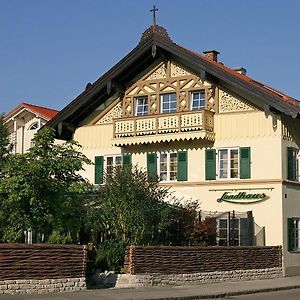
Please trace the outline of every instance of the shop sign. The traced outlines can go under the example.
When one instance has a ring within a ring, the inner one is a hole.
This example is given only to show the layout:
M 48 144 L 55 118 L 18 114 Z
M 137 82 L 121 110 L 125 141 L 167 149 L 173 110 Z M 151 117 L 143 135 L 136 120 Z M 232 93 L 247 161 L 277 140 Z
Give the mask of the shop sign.
M 224 192 L 222 196 L 218 199 L 217 198 L 217 202 L 226 202 L 240 204 L 250 204 L 257 203 L 263 201 L 267 199 L 267 195 L 264 193 L 252 193 L 240 192 L 236 194 L 233 194 L 228 192 Z

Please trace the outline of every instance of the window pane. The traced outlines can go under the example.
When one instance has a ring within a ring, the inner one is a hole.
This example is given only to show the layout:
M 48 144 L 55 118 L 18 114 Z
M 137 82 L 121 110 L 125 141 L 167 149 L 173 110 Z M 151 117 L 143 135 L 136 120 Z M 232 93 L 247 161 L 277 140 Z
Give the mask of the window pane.
M 205 92 L 203 91 L 195 91 L 197 92 L 192 92 L 191 95 L 192 106 L 192 110 L 196 110 L 205 108 Z
M 167 180 L 167 154 L 165 153 L 161 153 L 160 156 L 160 180 L 165 181 Z
M 177 104 L 176 93 L 171 93 L 173 94 L 167 94 L 161 95 L 162 108 L 162 112 L 164 113 L 175 112 L 177 111 Z
M 238 149 L 232 149 L 230 152 L 230 158 L 231 156 L 230 165 L 230 170 L 231 174 L 230 178 L 238 178 Z
M 121 166 L 122 164 L 122 156 L 116 156 L 115 159 L 115 165 L 117 166 Z
M 177 153 L 171 153 L 170 156 L 170 180 L 176 180 L 177 178 Z
M 147 115 L 148 113 L 148 97 L 140 97 L 136 98 L 136 115 Z

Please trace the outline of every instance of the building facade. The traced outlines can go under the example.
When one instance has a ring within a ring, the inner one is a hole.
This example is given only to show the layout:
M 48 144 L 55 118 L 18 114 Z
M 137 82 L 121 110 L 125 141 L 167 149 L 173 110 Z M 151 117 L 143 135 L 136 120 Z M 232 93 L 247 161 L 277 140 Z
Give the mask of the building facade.
M 206 51 L 201 55 L 175 44 L 164 28 L 154 25 L 145 31 L 138 45 L 116 65 L 94 83 L 88 84 L 86 89 L 47 124 L 56 130 L 57 137 L 63 139 L 73 139 L 79 142 L 85 155 L 96 163 L 92 166 L 86 166 L 85 176 L 96 185 L 105 182 L 105 174 L 110 172 L 113 166 L 124 164 L 133 164 L 147 171 L 149 180 L 158 178 L 160 185 L 170 187 L 178 197 L 187 201 L 191 199 L 200 201 L 203 215 L 212 217 L 216 220 L 218 245 L 283 245 L 283 267 L 285 275 L 300 274 L 300 242 L 299 238 L 300 206 L 300 191 L 298 161 L 300 137 L 299 102 L 292 98 L 247 76 L 243 68 L 236 70 L 228 68 L 218 61 L 218 51 Z
M 38 130 L 58 113 L 59 111 L 48 108 L 34 105 L 26 103 L 22 103 L 11 111 L 4 115 L 4 121 L 7 126 L 10 140 L 13 146 L 12 152 L 16 154 L 22 154 L 26 152 L 32 145 L 32 140 L 35 134 Z

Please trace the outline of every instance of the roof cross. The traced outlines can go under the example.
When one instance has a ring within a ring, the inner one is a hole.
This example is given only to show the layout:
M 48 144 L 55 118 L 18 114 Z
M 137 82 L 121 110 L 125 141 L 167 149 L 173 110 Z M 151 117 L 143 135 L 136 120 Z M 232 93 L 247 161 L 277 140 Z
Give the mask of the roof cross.
M 150 10 L 150 12 L 153 12 L 153 27 L 157 26 L 156 25 L 156 11 L 158 11 L 158 10 L 155 6 L 154 4 L 153 9 Z

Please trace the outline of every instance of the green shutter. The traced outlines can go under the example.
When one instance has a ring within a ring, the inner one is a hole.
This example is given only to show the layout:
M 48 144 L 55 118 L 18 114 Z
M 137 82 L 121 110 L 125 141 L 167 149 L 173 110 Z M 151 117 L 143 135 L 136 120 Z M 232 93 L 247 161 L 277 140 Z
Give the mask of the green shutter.
M 156 182 L 157 180 L 157 158 L 156 153 L 147 153 L 147 167 L 148 181 L 151 182 Z
M 207 149 L 205 152 L 205 179 L 208 180 L 215 180 L 216 178 L 216 150 L 214 149 Z
M 187 181 L 187 151 L 178 151 L 177 154 L 177 161 L 178 165 L 177 174 L 177 180 L 180 181 Z
M 295 180 L 295 176 L 296 164 L 294 160 L 294 148 L 290 147 L 288 147 L 287 150 L 287 179 L 291 180 Z
M 241 148 L 240 149 L 240 178 L 243 179 L 247 179 L 251 178 L 250 158 L 251 154 L 250 147 L 243 147 Z
M 95 184 L 102 184 L 103 182 L 103 174 L 104 158 L 103 156 L 96 156 L 95 159 Z
M 132 164 L 132 155 L 130 154 L 123 154 L 123 166 L 131 166 Z
M 293 251 L 295 247 L 294 240 L 294 219 L 290 218 L 288 218 L 288 225 L 287 223 L 288 227 L 288 251 Z

